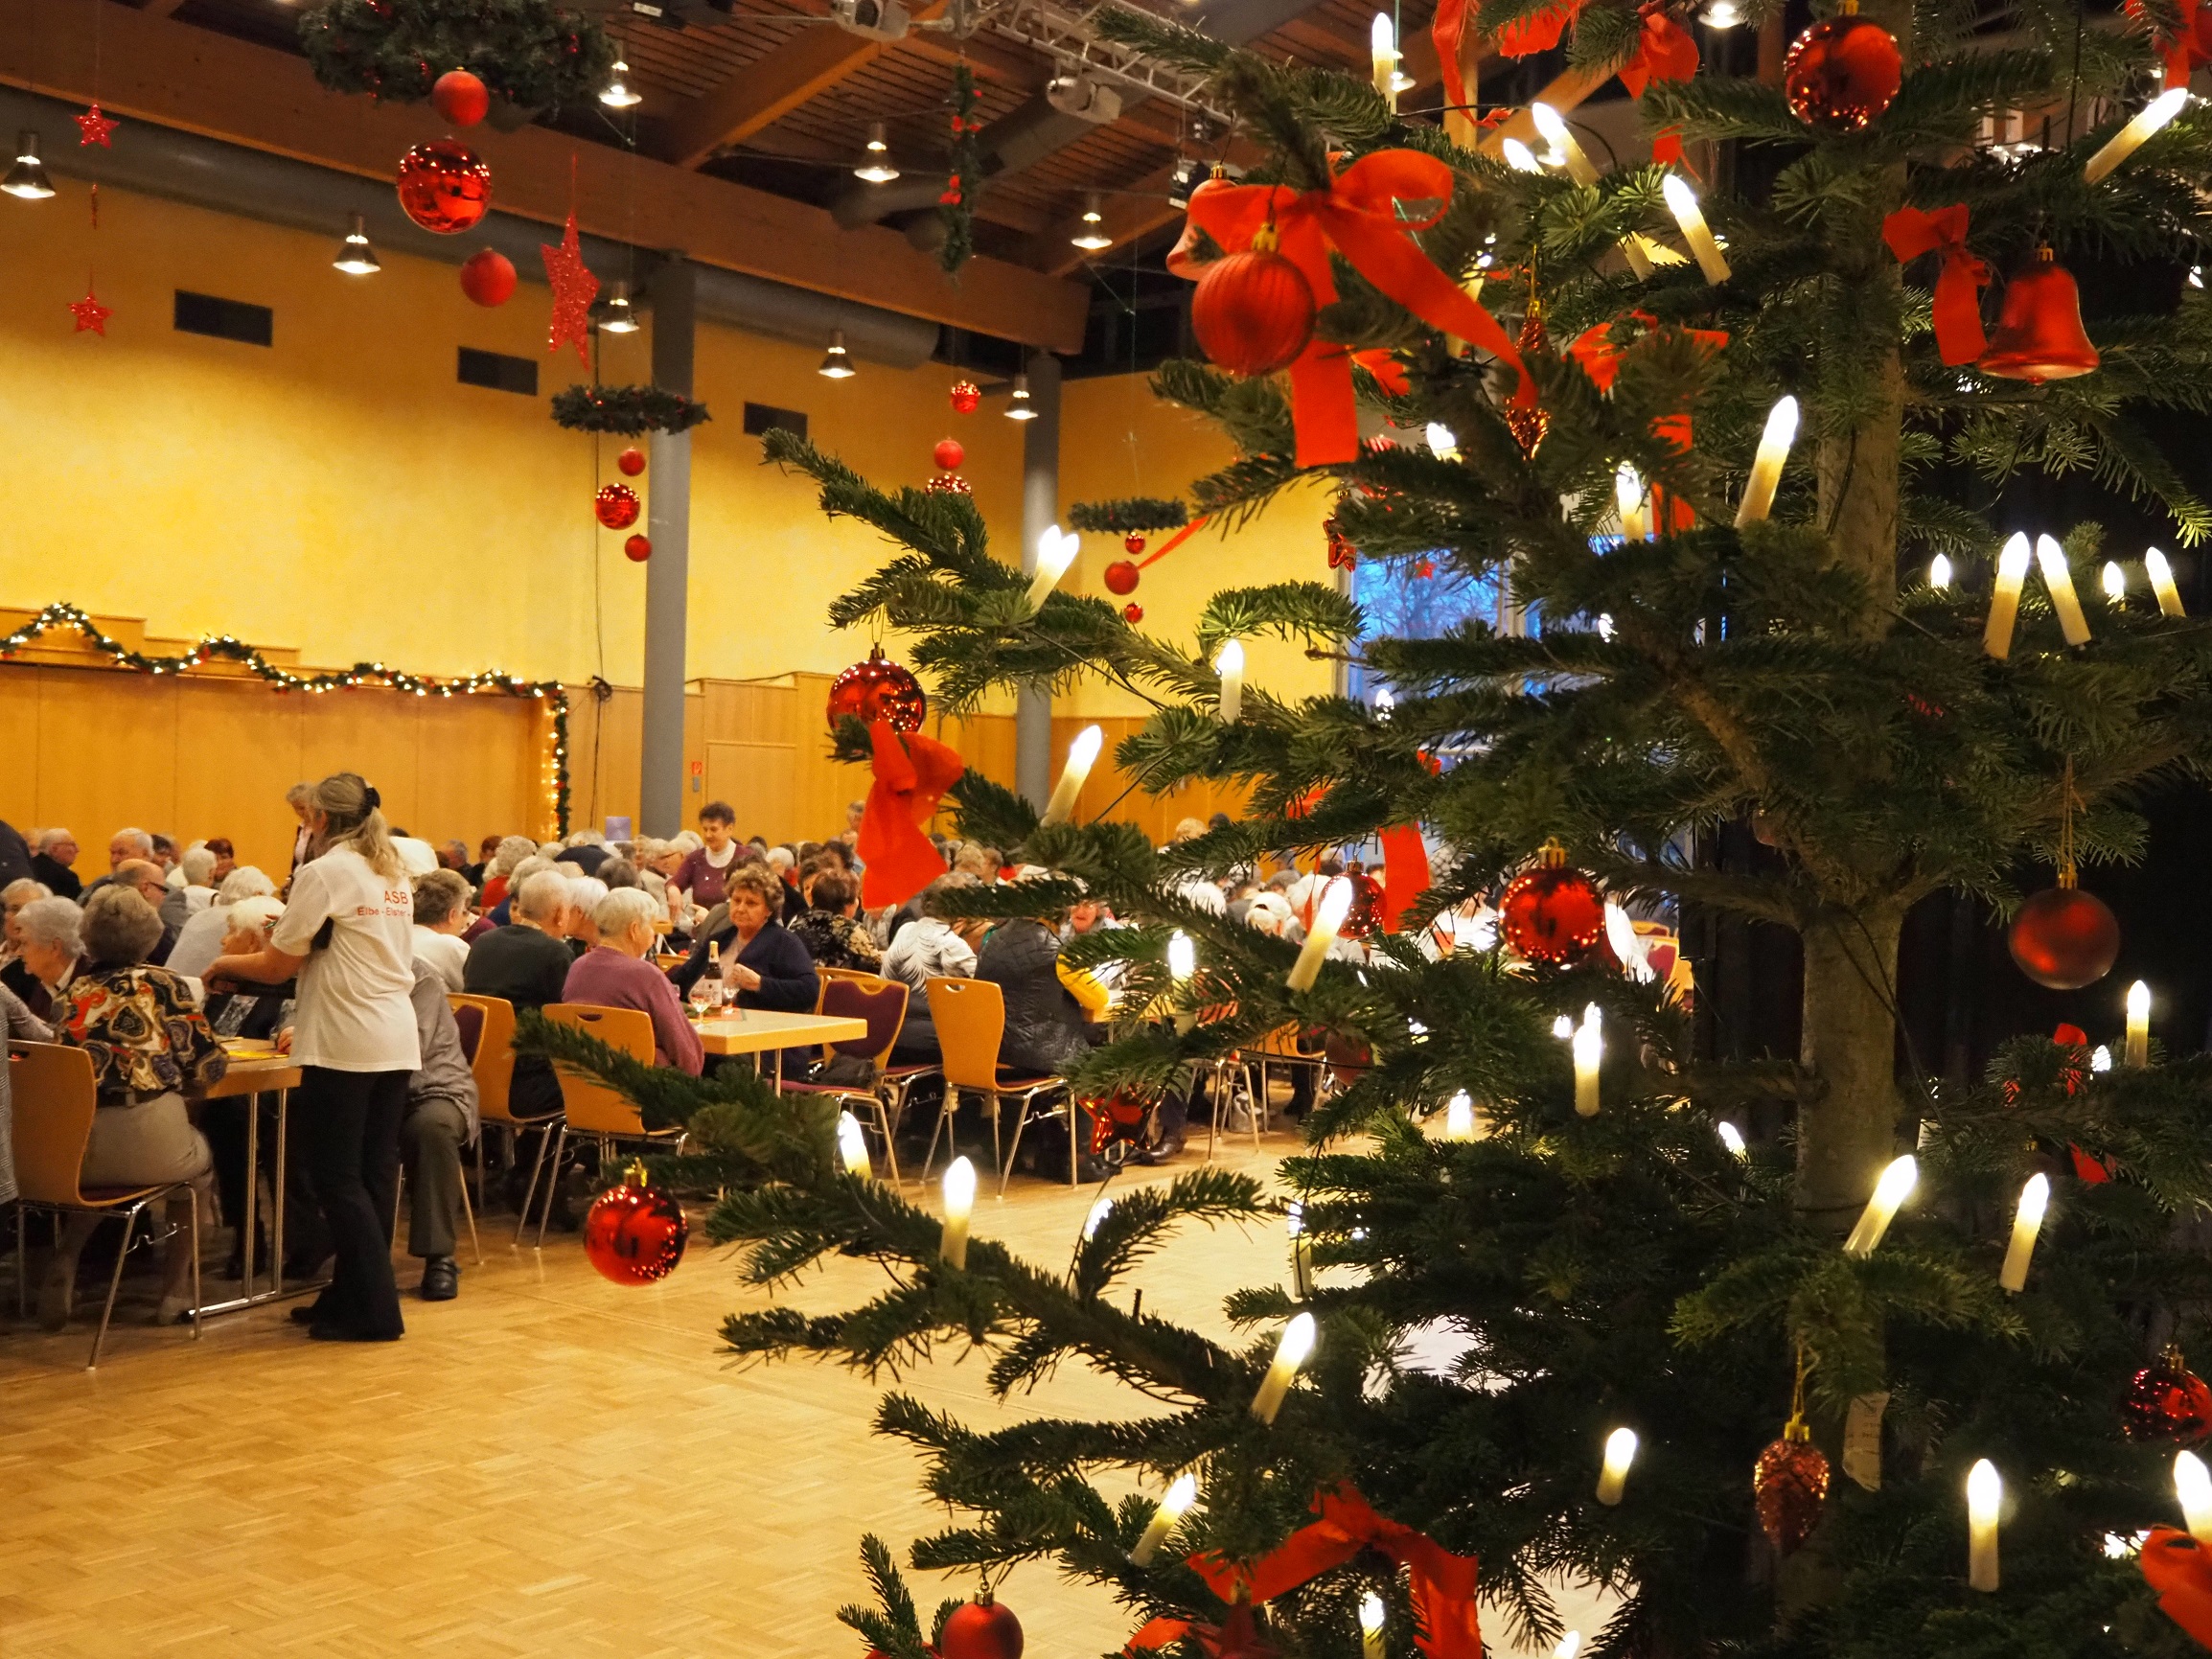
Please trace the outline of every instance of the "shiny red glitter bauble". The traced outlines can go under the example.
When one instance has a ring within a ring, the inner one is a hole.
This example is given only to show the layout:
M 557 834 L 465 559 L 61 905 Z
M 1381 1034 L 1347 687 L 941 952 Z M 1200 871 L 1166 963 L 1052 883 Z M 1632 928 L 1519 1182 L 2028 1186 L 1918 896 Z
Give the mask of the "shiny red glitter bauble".
M 933 459 L 937 468 L 947 472 L 956 471 L 964 462 L 965 454 L 963 446 L 957 440 L 948 438 L 938 441 L 933 451 Z
M 495 249 L 486 248 L 473 253 L 460 267 L 460 284 L 465 294 L 473 303 L 486 308 L 495 308 L 505 303 L 515 291 L 518 280 L 512 262 Z
M 956 412 L 963 415 L 973 413 L 979 405 L 981 393 L 978 385 L 970 380 L 963 379 L 955 382 L 949 390 L 950 404 Z
M 1122 615 L 1127 623 L 1133 626 L 1142 621 L 1144 614 L 1142 606 L 1133 601 L 1123 608 Z
M 972 495 L 972 488 L 968 481 L 957 473 L 942 472 L 931 478 L 924 487 L 926 492 L 933 494 L 961 495 Z
M 1351 887 L 1352 897 L 1339 929 L 1339 936 L 1357 941 L 1367 938 L 1381 929 L 1385 911 L 1385 892 L 1382 884 L 1367 872 L 1363 864 L 1355 861 L 1347 865 L 1345 874 Z
M 1504 943 L 1525 959 L 1565 966 L 1580 959 L 1604 937 L 1604 902 L 1589 875 L 1564 865 L 1563 857 L 1547 848 L 1545 862 L 1513 877 L 1499 900 L 1499 932 Z
M 833 732 L 847 715 L 869 725 L 879 719 L 887 720 L 897 732 L 918 731 L 927 715 L 927 695 L 917 679 L 906 667 L 887 659 L 878 645 L 865 661 L 848 667 L 834 680 L 826 700 L 826 720 Z
M 415 145 L 403 158 L 397 176 L 398 196 L 407 217 L 422 228 L 442 235 L 459 234 L 472 228 L 483 219 L 492 199 L 492 170 L 471 149 L 450 138 Z
M 595 498 L 595 514 L 601 525 L 611 530 L 626 529 L 637 521 L 641 509 L 640 499 L 634 491 L 623 484 L 609 484 L 598 490 Z
M 1205 268 L 1191 300 L 1191 328 L 1210 360 L 1235 374 L 1252 377 L 1267 375 L 1286 367 L 1302 354 L 1311 337 L 1317 311 L 1311 285 L 1294 264 L 1276 252 L 1251 250 L 1223 258 Z
M 663 1190 L 643 1185 L 642 1167 L 634 1165 L 623 1184 L 606 1189 L 591 1205 L 583 1222 L 583 1243 L 588 1259 L 603 1277 L 620 1285 L 642 1285 L 663 1279 L 676 1268 L 683 1254 L 689 1229 L 680 1205 Z
M 1895 38 L 1884 28 L 1852 9 L 1815 23 L 1796 38 L 1784 62 L 1785 90 L 1791 112 L 1803 123 L 1832 130 L 1854 131 L 1862 128 L 1888 108 L 1901 85 L 1901 58 Z
M 617 468 L 624 475 L 634 477 L 641 474 L 646 471 L 647 457 L 643 451 L 633 446 L 622 450 L 616 458 Z
M 2034 981 L 2051 989 L 2071 990 L 2089 985 L 2108 974 L 2120 951 L 2120 930 L 2113 912 L 2100 900 L 2078 887 L 2061 887 L 2034 895 L 2022 906 L 2007 936 L 2014 962 Z
M 649 560 L 653 548 L 649 538 L 642 534 L 635 534 L 625 540 L 624 550 L 627 558 L 633 562 L 643 563 Z
M 1760 1525 L 1781 1555 L 1790 1555 L 1803 1544 L 1818 1523 L 1831 1483 L 1830 1461 L 1809 1440 L 1786 1433 L 1763 1448 L 1755 1463 L 1753 1486 Z
M 1003 1604 L 991 1601 L 973 1601 L 956 1609 L 946 1621 L 937 1644 L 938 1659 L 1021 1659 L 1025 1638 L 1017 1617 Z
M 2177 1348 L 2169 1347 L 2157 1363 L 2137 1372 L 2130 1383 L 2121 1407 L 2122 1427 L 2130 1439 L 2190 1445 L 2200 1443 L 2212 1434 L 2212 1389 L 2187 1368 Z
M 440 76 L 432 87 L 431 102 L 438 114 L 445 120 L 458 127 L 472 126 L 481 121 L 489 111 L 490 100 L 488 90 L 478 77 L 464 69 L 452 69 Z
M 1141 533 L 1131 532 L 1125 536 L 1123 543 L 1126 552 L 1133 557 L 1140 555 L 1146 549 L 1146 539 Z
M 1118 596 L 1125 596 L 1135 590 L 1139 585 L 1141 577 L 1139 568 L 1133 561 L 1122 560 L 1109 564 L 1103 573 L 1104 584 L 1109 591 Z

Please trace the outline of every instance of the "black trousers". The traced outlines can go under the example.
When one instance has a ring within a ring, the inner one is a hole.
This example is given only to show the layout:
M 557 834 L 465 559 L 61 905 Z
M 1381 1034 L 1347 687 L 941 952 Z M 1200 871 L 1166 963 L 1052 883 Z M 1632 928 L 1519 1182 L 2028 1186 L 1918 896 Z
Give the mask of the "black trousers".
M 405 1071 L 355 1072 L 307 1066 L 294 1100 L 292 1122 L 328 1232 L 334 1255 L 333 1279 L 316 1303 L 317 1318 L 364 1335 L 394 1338 L 404 1331 L 390 1256 L 399 1165 L 399 1134 L 409 1074 Z

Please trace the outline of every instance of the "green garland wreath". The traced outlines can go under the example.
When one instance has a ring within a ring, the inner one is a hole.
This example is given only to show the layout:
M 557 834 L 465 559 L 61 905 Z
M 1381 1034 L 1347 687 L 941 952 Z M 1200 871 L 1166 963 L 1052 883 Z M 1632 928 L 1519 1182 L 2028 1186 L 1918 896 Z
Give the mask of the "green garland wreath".
M 677 434 L 712 419 L 706 405 L 684 395 L 651 385 L 576 385 L 556 394 L 552 401 L 553 419 L 564 428 L 635 437 L 652 430 Z
M 949 179 L 938 200 L 938 213 L 945 233 L 938 251 L 940 266 L 949 274 L 955 274 L 974 253 L 973 227 L 973 198 L 982 183 L 982 155 L 979 137 L 985 125 L 975 113 L 979 99 L 974 75 L 964 60 L 956 66 L 951 97 Z
M 495 100 L 532 114 L 588 103 L 606 84 L 618 49 L 597 21 L 545 0 L 331 0 L 329 5 L 303 14 L 299 24 L 302 45 L 318 81 L 328 89 L 400 103 L 425 102 L 439 75 L 463 67 L 477 75 Z
M 1069 521 L 1074 530 L 1092 533 L 1146 533 L 1160 530 L 1182 528 L 1187 521 L 1187 511 L 1181 499 L 1136 497 L 1074 504 L 1070 509 Z

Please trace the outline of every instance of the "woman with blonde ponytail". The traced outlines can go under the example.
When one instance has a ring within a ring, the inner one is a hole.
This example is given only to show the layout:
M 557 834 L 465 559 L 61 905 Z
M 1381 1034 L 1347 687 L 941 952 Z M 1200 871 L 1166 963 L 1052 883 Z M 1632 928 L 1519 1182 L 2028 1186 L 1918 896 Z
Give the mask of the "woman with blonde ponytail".
M 308 843 L 284 912 L 262 952 L 219 957 L 206 972 L 210 990 L 240 980 L 272 984 L 298 978 L 291 1052 L 303 1074 L 294 1100 L 301 1145 L 335 1256 L 333 1280 L 311 1307 L 293 1310 L 318 1341 L 393 1341 L 404 1332 L 389 1254 L 399 1164 L 399 1132 L 409 1076 L 422 1063 L 411 998 L 413 896 L 373 787 L 356 773 L 339 772 L 312 787 L 305 804 Z

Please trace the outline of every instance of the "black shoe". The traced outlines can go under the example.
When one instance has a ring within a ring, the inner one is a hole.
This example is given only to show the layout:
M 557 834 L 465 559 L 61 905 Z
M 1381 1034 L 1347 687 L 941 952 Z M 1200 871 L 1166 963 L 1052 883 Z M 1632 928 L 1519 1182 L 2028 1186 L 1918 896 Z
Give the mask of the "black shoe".
M 308 1334 L 311 1340 L 326 1342 L 352 1342 L 362 1343 L 398 1341 L 403 1334 L 403 1330 L 381 1334 L 369 1332 L 340 1322 L 327 1321 L 310 1325 Z
M 420 1298 L 426 1302 L 449 1302 L 457 1298 L 459 1272 L 455 1259 L 449 1256 L 436 1256 L 426 1258 L 423 1277 L 419 1289 Z

